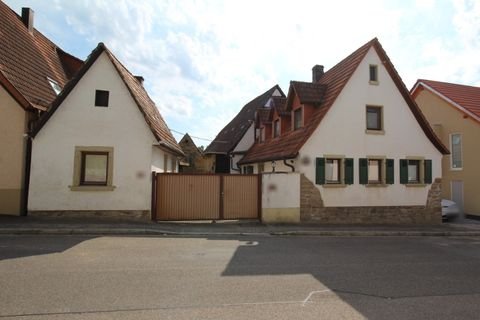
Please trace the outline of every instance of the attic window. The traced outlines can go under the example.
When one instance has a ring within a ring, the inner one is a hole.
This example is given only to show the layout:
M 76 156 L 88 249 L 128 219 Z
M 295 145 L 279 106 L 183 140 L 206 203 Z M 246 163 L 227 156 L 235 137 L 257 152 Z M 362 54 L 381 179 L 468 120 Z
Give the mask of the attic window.
M 378 66 L 376 65 L 369 65 L 369 80 L 370 84 L 378 84 Z
M 58 95 L 62 90 L 61 86 L 54 80 L 50 78 L 47 77 L 47 79 L 49 82 L 56 95 Z
M 101 90 L 96 90 L 95 97 L 95 106 L 102 107 L 108 107 L 109 101 L 109 91 Z

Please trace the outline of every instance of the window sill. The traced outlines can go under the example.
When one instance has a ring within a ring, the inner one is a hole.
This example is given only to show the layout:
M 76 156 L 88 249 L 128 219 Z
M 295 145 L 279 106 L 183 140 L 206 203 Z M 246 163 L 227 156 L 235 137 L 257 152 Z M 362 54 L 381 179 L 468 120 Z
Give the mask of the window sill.
M 369 84 L 372 85 L 379 85 L 379 82 L 377 81 L 369 81 Z
M 365 187 L 372 188 L 379 188 L 386 187 L 390 186 L 388 184 L 380 183 L 371 183 L 369 184 L 365 184 Z
M 366 129 L 365 132 L 367 134 L 382 135 L 386 134 L 385 133 L 385 131 L 383 130 L 376 130 Z
M 404 185 L 407 187 L 425 187 L 428 185 L 424 183 L 409 183 Z
M 73 191 L 112 191 L 117 187 L 113 186 L 95 186 L 91 185 L 93 186 L 69 186 L 70 190 Z
M 450 171 L 462 171 L 463 170 L 463 166 L 462 168 L 450 168 Z
M 343 188 L 348 186 L 346 184 L 338 183 L 331 183 L 329 184 L 324 184 L 323 187 L 326 188 Z

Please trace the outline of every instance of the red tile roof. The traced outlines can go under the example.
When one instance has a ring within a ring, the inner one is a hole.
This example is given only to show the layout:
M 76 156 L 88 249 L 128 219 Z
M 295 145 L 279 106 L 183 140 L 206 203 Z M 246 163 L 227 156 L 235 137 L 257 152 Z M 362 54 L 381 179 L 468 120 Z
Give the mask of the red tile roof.
M 287 101 L 286 97 L 274 97 L 272 98 L 273 102 L 273 107 L 279 115 L 290 115 L 290 112 L 286 110 L 286 101 Z
M 47 78 L 54 80 L 62 89 L 69 79 L 76 73 L 83 63 L 83 61 L 65 52 L 35 29 L 30 33 L 17 14 L 7 6 L 4 2 L 0 1 L 0 82 L 24 108 L 34 108 L 46 110 L 56 97 L 55 93 Z
M 419 79 L 412 89 L 412 95 L 419 86 L 423 86 L 437 95 L 451 103 L 465 113 L 469 114 L 480 121 L 480 87 L 470 86 L 422 79 Z
M 232 151 L 240 141 L 247 131 L 251 123 L 255 121 L 255 115 L 258 108 L 264 107 L 268 100 L 277 89 L 284 98 L 284 93 L 278 85 L 273 86 L 273 87 L 246 104 L 240 111 L 220 132 L 206 149 L 204 154 L 227 154 Z
M 316 84 L 307 89 L 313 93 L 308 97 L 312 96 L 317 97 L 313 101 L 321 100 L 321 104 L 317 106 L 311 118 L 304 127 L 284 134 L 280 138 L 254 144 L 247 154 L 239 163 L 244 164 L 284 159 L 295 158 L 303 145 L 311 136 L 333 104 L 340 93 L 370 48 L 373 47 L 384 63 L 386 68 L 416 119 L 426 135 L 439 151 L 445 154 L 449 151 L 433 132 L 420 110 L 411 97 L 403 82 L 376 37 L 358 49 L 325 73 Z M 290 87 L 287 99 L 287 109 L 288 107 L 288 101 L 293 98 L 293 94 L 297 94 L 295 89 L 298 82 L 293 82 Z
M 104 51 L 111 61 L 119 74 L 144 117 L 146 122 L 159 143 L 161 148 L 165 148 L 181 157 L 185 155 L 173 136 L 159 112 L 155 104 L 148 95 L 143 86 L 123 65 L 103 43 L 99 43 L 97 47 L 92 52 L 83 66 L 76 75 L 66 86 L 57 98 L 52 104 L 52 107 L 41 119 L 33 134 L 35 136 L 41 129 L 84 75 Z
M 295 93 L 299 99 L 301 104 L 307 104 L 320 105 L 321 103 L 327 87 L 324 83 L 314 83 L 308 82 L 290 81 L 290 87 Z M 287 109 L 291 109 L 291 106 L 293 95 L 289 95 L 289 98 L 287 104 Z

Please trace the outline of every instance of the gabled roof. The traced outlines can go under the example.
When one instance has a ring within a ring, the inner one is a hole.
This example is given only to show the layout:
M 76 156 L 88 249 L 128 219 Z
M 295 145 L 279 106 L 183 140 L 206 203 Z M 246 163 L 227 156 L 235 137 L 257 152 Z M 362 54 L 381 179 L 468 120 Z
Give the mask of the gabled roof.
M 193 149 L 197 154 L 202 155 L 204 155 L 203 154 L 202 150 L 198 148 L 193 140 L 188 133 L 185 133 L 185 134 L 180 141 L 179 144 L 185 154 L 185 155 Z M 188 146 L 191 146 L 191 148 L 186 147 Z
M 324 83 L 316 83 L 295 81 L 291 81 L 287 101 L 287 110 L 291 110 L 291 105 L 293 101 L 294 93 L 299 99 L 301 104 L 305 104 L 320 105 L 321 103 L 327 87 Z
M 3 86 L 16 100 L 23 108 L 28 109 L 34 108 L 42 110 L 46 110 L 57 96 L 47 78 L 54 80 L 62 89 L 70 78 L 76 73 L 83 63 L 83 61 L 65 52 L 35 29 L 30 33 L 19 16 L 2 1 L 0 1 L 0 82 Z
M 470 116 L 474 119 L 480 122 L 480 87 L 470 86 L 422 79 L 419 79 L 413 87 L 411 91 L 412 95 L 414 96 L 419 88 L 423 87 L 449 103 L 464 113 Z
M 373 47 L 376 51 L 399 91 L 426 135 L 441 153 L 447 154 L 448 150 L 436 136 L 418 107 L 411 97 L 407 89 L 404 84 L 377 38 L 374 38 L 355 51 L 325 73 L 314 86 L 308 86 L 307 93 L 316 88 L 319 92 L 314 94 L 315 100 L 320 97 L 321 103 L 316 106 L 310 120 L 304 127 L 282 134 L 279 139 L 269 140 L 259 143 L 255 143 L 243 159 L 238 163 L 243 164 L 267 161 L 295 158 L 301 148 L 314 132 L 341 92 L 346 84 L 357 68 L 367 53 L 369 49 Z M 289 89 L 289 95 L 287 98 L 287 109 L 288 107 L 288 102 L 293 94 L 297 95 L 298 82 L 293 82 Z M 303 99 L 307 96 L 312 97 L 303 92 Z
M 166 124 L 159 112 L 155 104 L 151 99 L 141 83 L 133 76 L 103 43 L 99 43 L 97 47 L 92 52 L 83 66 L 76 75 L 65 87 L 53 102 L 51 107 L 40 120 L 33 133 L 34 138 L 42 128 L 60 106 L 65 99 L 75 87 L 77 84 L 88 71 L 102 53 L 105 53 L 114 66 L 140 111 L 143 115 L 146 122 L 155 137 L 159 143 L 161 148 L 165 148 L 178 155 L 183 156 L 184 154 Z
M 264 107 L 268 100 L 277 89 L 280 92 L 281 96 L 285 96 L 279 85 L 276 85 L 271 88 L 245 105 L 240 111 L 220 132 L 205 150 L 205 154 L 227 154 L 233 150 L 245 134 L 250 126 L 255 120 L 255 113 L 258 108 Z
M 273 107 L 278 114 L 283 116 L 287 116 L 290 115 L 290 112 L 286 110 L 286 104 L 287 100 L 286 97 L 274 97 L 272 98 L 273 102 Z

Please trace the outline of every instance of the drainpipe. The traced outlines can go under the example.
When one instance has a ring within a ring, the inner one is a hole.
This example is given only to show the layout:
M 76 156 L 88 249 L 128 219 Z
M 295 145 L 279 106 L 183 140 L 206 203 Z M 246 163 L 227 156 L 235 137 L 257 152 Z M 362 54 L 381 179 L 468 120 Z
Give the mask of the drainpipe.
M 287 159 L 284 159 L 283 161 L 284 165 L 285 165 L 291 168 L 293 173 L 294 171 L 295 173 L 295 167 L 291 164 L 287 163 Z
M 228 155 L 230 156 L 230 167 L 231 169 L 240 173 L 241 173 L 241 168 L 238 167 L 238 162 L 237 164 L 237 168 L 234 167 L 233 162 L 234 155 L 232 154 Z

